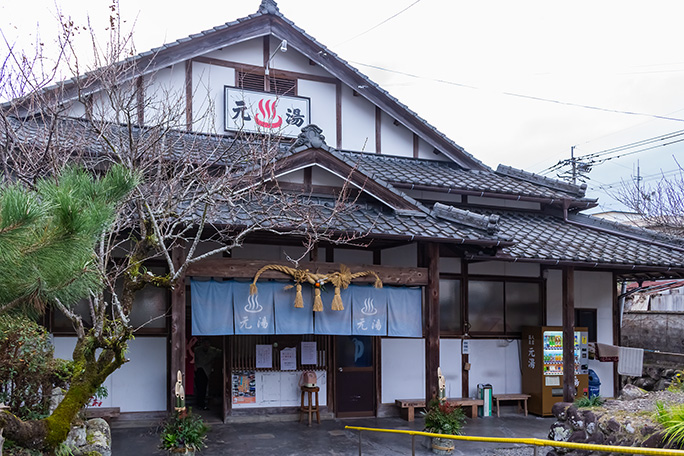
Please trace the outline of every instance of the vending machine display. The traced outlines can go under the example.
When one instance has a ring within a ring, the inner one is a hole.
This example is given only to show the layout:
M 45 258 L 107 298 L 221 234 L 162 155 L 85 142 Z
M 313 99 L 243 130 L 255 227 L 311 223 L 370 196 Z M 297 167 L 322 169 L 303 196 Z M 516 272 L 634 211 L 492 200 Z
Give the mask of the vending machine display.
M 523 350 L 523 393 L 530 394 L 529 405 L 529 410 L 533 413 L 544 416 L 551 415 L 551 408 L 554 403 L 563 400 L 563 379 L 564 373 L 563 350 L 563 332 L 561 327 L 524 327 L 523 332 L 522 346 Z M 576 399 L 588 394 L 588 357 L 587 340 L 588 334 L 586 328 L 574 328 L 574 366 L 573 379 L 576 390 Z

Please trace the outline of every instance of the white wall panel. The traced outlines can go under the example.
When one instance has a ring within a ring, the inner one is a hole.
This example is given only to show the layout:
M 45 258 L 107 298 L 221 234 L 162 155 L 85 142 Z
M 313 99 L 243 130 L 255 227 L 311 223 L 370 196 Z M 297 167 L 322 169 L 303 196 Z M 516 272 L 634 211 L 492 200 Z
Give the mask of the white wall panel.
M 120 407 L 121 412 L 166 411 L 167 375 L 167 337 L 139 337 L 129 342 L 129 350 L 126 356 L 129 361 L 107 378 L 104 384 L 108 391 L 108 397 L 102 401 L 102 407 Z M 65 359 L 72 359 L 72 353 L 76 343 L 76 337 L 55 337 L 53 341 L 55 348 L 55 357 Z
M 470 263 L 468 266 L 468 270 L 469 274 L 478 275 L 497 275 L 515 277 L 539 277 L 540 273 L 540 265 L 533 263 L 519 263 L 495 261 L 484 261 L 486 262 Z
M 381 255 L 382 265 L 388 266 L 417 267 L 417 244 L 416 243 L 385 249 L 383 249 Z
M 144 117 L 146 125 L 152 125 L 161 120 L 160 116 L 165 116 L 168 114 L 162 109 L 166 106 L 174 107 L 170 114 L 176 117 L 176 123 L 184 128 L 186 119 L 185 112 L 186 101 L 185 82 L 185 64 L 181 63 L 168 68 L 163 69 L 150 76 L 148 80 L 144 81 L 145 93 L 145 108 Z
M 482 383 L 492 384 L 494 394 L 501 393 L 520 393 L 522 389 L 522 378 L 520 368 L 519 340 L 471 340 L 469 360 L 471 364 L 471 369 L 469 375 L 469 397 L 475 397 L 477 392 L 477 384 Z
M 370 152 L 376 152 L 375 139 L 375 106 L 360 96 L 353 96 L 352 90 L 347 87 L 343 87 L 342 94 L 342 148 L 346 150 Z
M 260 66 L 263 65 L 263 42 L 261 37 L 233 45 L 207 54 L 207 57 L 214 58 L 227 61 L 247 64 Z
M 401 124 L 395 125 L 394 120 L 388 115 L 383 112 L 381 116 L 381 153 L 383 154 L 396 156 L 413 157 L 413 133 Z
M 381 358 L 382 386 L 382 403 L 394 403 L 395 399 L 416 398 L 425 397 L 425 343 L 424 339 L 383 338 L 381 342 L 382 354 Z
M 192 77 L 193 99 L 192 111 L 193 121 L 193 130 L 208 133 L 224 134 L 224 86 L 235 86 L 235 69 L 193 62 L 192 67 Z
M 442 372 L 446 380 L 446 397 L 462 397 L 462 358 L 461 353 L 462 339 L 440 339 L 440 365 Z
M 336 86 L 333 84 L 303 79 L 298 79 L 297 84 L 297 92 L 298 96 L 307 97 L 311 99 L 311 122 L 321 128 L 326 139 L 326 143 L 333 148 L 337 147 L 336 140 L 337 136 L 336 107 Z

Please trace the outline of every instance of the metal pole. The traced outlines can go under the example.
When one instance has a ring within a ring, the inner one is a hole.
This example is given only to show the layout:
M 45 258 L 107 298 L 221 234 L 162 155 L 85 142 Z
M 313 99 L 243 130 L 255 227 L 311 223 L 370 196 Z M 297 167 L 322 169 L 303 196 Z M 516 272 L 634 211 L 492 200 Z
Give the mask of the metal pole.
M 534 451 L 533 456 L 538 456 L 538 448 L 539 447 L 535 446 L 533 448 Z
M 415 456 L 415 435 L 412 435 L 412 456 Z
M 362 452 L 361 441 L 362 443 L 361 432 L 363 432 L 359 430 L 359 456 L 362 456 Z

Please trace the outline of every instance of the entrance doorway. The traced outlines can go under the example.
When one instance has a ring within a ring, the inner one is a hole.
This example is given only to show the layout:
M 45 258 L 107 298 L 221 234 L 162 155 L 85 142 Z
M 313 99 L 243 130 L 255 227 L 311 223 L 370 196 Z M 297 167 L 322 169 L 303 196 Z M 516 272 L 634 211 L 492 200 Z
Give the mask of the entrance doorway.
M 336 346 L 335 353 L 335 400 L 337 416 L 342 417 L 375 416 L 375 372 L 373 342 L 372 336 L 336 336 L 335 341 Z

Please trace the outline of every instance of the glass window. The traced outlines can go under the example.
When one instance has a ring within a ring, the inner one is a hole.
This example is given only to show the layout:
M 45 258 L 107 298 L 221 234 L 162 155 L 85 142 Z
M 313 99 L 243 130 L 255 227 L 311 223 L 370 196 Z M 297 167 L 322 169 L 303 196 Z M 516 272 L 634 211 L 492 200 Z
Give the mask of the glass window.
M 168 293 L 167 289 L 147 285 L 145 288 L 135 293 L 134 302 L 130 316 L 131 324 L 134 328 L 144 327 L 140 329 L 149 328 L 166 328 L 167 299 Z
M 575 308 L 575 327 L 586 327 L 588 330 L 588 336 L 589 342 L 597 342 L 597 313 L 596 309 Z
M 468 282 L 468 308 L 470 331 L 474 333 L 483 332 L 493 332 L 502 333 L 504 330 L 504 286 L 503 282 L 491 281 L 482 281 L 474 280 Z
M 505 294 L 506 308 L 506 332 L 521 332 L 523 326 L 540 326 L 542 323 L 541 300 L 540 284 L 528 282 L 506 282 Z
M 461 293 L 461 281 L 456 279 L 440 279 L 439 286 L 440 322 L 440 333 L 445 334 L 462 334 L 462 316 Z

